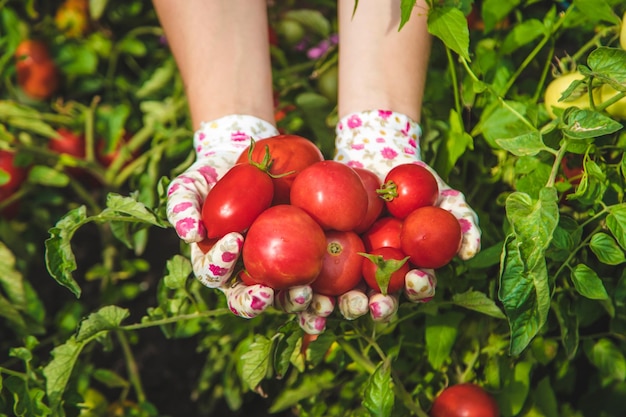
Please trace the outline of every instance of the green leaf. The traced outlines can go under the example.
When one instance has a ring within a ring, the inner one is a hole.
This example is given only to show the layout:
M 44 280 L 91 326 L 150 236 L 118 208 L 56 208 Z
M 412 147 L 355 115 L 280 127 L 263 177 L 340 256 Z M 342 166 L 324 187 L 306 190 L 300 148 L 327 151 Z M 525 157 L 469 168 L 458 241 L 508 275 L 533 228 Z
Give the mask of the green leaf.
M 504 319 L 506 318 L 504 314 L 496 304 L 494 300 L 490 299 L 487 295 L 482 292 L 473 290 L 469 290 L 463 293 L 454 294 L 452 298 L 453 303 L 459 306 L 482 313 L 489 316 L 500 319 Z
M 448 312 L 435 315 L 427 315 L 426 320 L 425 339 L 427 355 L 428 360 L 434 369 L 439 369 L 449 358 L 458 334 L 459 325 L 464 316 L 463 314 L 456 312 Z
M 88 221 L 85 205 L 72 210 L 59 220 L 55 226 L 49 230 L 50 237 L 45 242 L 45 260 L 47 269 L 50 274 L 58 283 L 67 288 L 78 298 L 81 293 L 81 289 L 77 282 L 72 278 L 72 272 L 76 270 L 77 266 L 75 258 L 71 246 L 71 239 L 76 230 L 82 225 Z
M 613 133 L 618 131 L 623 127 L 620 123 L 605 115 L 599 112 L 588 109 L 581 109 L 570 107 L 564 114 L 564 121 L 567 125 L 561 130 L 565 135 L 572 139 L 584 139 L 593 138 Z
M 266 376 L 270 367 L 271 351 L 273 343 L 270 339 L 262 335 L 256 335 L 248 350 L 242 355 L 241 359 L 243 363 L 242 372 L 242 380 L 254 391 L 260 383 Z
M 125 197 L 115 193 L 109 193 L 107 197 L 107 207 L 97 218 L 101 220 L 109 220 L 115 218 L 120 213 L 130 216 L 129 220 L 136 222 L 142 222 L 158 226 L 163 227 L 161 222 L 154 213 L 147 208 L 144 204 L 131 197 Z
M 622 204 L 621 205 L 611 206 L 608 208 L 609 214 L 606 218 L 606 224 L 608 228 L 616 239 L 622 248 L 622 249 L 626 250 L 626 205 Z
M 590 242 L 590 248 L 600 261 L 601 262 L 610 265 L 617 265 L 626 261 L 626 257 L 623 250 L 621 248 L 617 243 L 614 238 L 606 233 L 600 232 L 593 235 Z
M 360 253 L 358 254 L 368 259 L 366 260 L 373 263 L 376 265 L 375 276 L 376 281 L 382 294 L 386 295 L 391 276 L 403 266 L 407 262 L 409 258 L 408 256 L 400 260 L 394 259 L 385 259 L 383 255 L 377 255 L 365 253 Z
M 401 30 L 403 27 L 409 20 L 416 3 L 416 0 L 401 0 L 400 7 L 401 17 L 399 26 L 398 30 Z
M 619 24 L 620 20 L 606 0 L 574 0 L 572 5 L 576 8 L 583 14 L 592 21 L 595 22 L 603 21 L 614 24 Z
M 559 417 L 559 412 L 558 401 L 553 388 L 552 387 L 552 383 L 549 376 L 546 376 L 539 381 L 533 393 L 534 395 L 534 404 L 541 412 L 543 417 Z
M 464 125 L 461 115 L 454 110 L 450 110 L 449 120 L 450 126 L 448 133 L 448 138 L 444 142 L 444 146 L 439 147 L 437 154 L 437 161 L 435 164 L 436 171 L 443 177 L 447 177 L 456 164 L 460 157 L 465 153 L 467 149 L 473 149 L 473 139 L 471 135 L 465 131 Z
M 14 401 L 13 410 L 15 417 L 36 417 L 49 415 L 51 411 L 43 402 L 45 392 L 37 387 L 30 388 L 26 380 L 15 376 L 10 376 L 4 381 L 4 385 L 11 394 L 12 392 Z
M 602 281 L 594 270 L 583 264 L 579 264 L 572 270 L 571 278 L 576 289 L 581 295 L 590 299 L 605 300 L 609 298 Z
M 377 367 L 373 374 L 369 378 L 365 386 L 363 405 L 370 413 L 373 417 L 387 417 L 391 416 L 394 404 L 393 383 L 391 377 L 391 366 L 389 361 L 382 361 Z
M 517 156 L 533 156 L 547 149 L 546 145 L 543 142 L 541 134 L 539 131 L 533 131 L 516 137 L 496 139 L 495 141 L 500 147 Z
M 428 32 L 442 40 L 446 47 L 455 52 L 467 61 L 471 61 L 469 54 L 469 30 L 466 19 L 462 11 L 457 8 L 451 7 L 434 7 L 429 10 L 428 17 Z
M 297 356 L 299 356 L 302 345 L 302 338 L 304 333 L 300 327 L 296 329 L 287 325 L 287 329 L 281 329 L 281 333 L 286 335 L 278 342 L 276 350 L 276 357 L 274 361 L 275 365 L 274 366 L 277 378 L 282 378 L 287 372 L 293 360 L 297 360 Z
M 76 342 L 83 342 L 94 337 L 98 333 L 105 331 L 109 331 L 117 329 L 122 321 L 130 315 L 129 311 L 127 309 L 112 305 L 103 307 L 96 312 L 92 313 L 84 320 L 80 323 L 76 338 Z
M 271 414 L 278 413 L 296 405 L 302 400 L 315 398 L 323 391 L 333 388 L 337 382 L 335 374 L 329 370 L 325 370 L 319 374 L 313 373 L 307 373 L 303 374 L 302 380 L 298 385 L 281 390 L 268 411 Z
M 567 200 L 577 200 L 584 204 L 589 205 L 601 201 L 607 189 L 606 173 L 596 162 L 590 159 L 585 159 L 584 164 L 583 174 L 577 187 L 574 193 L 568 195 Z
M 571 302 L 569 297 L 561 294 L 553 305 L 553 310 L 557 318 L 559 324 L 561 336 L 561 342 L 565 350 L 568 359 L 574 358 L 578 348 L 580 338 L 579 337 L 579 319 L 572 307 Z
M 112 370 L 99 368 L 101 369 L 95 369 L 92 375 L 94 379 L 103 384 L 109 388 L 125 388 L 130 386 L 129 380 L 128 381 Z
M 592 364 L 598 369 L 603 387 L 615 381 L 622 382 L 626 380 L 626 360 L 620 348 L 613 343 L 610 339 L 605 338 L 601 338 L 594 343 L 590 340 L 584 345 L 586 354 Z
M 107 6 L 108 0 L 89 0 L 89 14 L 91 18 L 95 21 L 99 20 L 102 16 Z
M 55 58 L 63 73 L 72 76 L 83 76 L 88 75 L 92 76 L 97 73 L 98 59 L 96 52 L 91 49 L 86 45 L 75 43 L 65 42 L 62 43 Z
M 515 25 L 512 30 L 508 33 L 500 49 L 501 54 L 510 54 L 522 47 L 532 42 L 538 38 L 544 36 L 546 29 L 545 25 L 540 21 L 536 19 L 530 19 Z
M 528 125 L 525 116 L 529 109 L 523 102 L 507 101 L 506 105 L 498 104 L 492 111 L 484 112 L 479 123 L 480 129 L 485 138 L 490 145 L 495 148 L 499 148 L 497 140 L 505 138 L 516 138 L 531 134 L 537 131 L 534 127 Z
M 192 272 L 192 267 L 188 258 L 180 255 L 175 255 L 174 257 L 167 261 L 166 266 L 167 273 L 164 278 L 164 284 L 169 288 L 174 290 L 177 289 L 184 288 L 189 276 Z
M 337 340 L 337 336 L 331 331 L 327 330 L 318 336 L 316 340 L 310 343 L 308 349 L 308 359 L 312 366 L 316 366 L 322 362 L 332 344 Z
M 34 165 L 29 171 L 28 176 L 28 180 L 33 183 L 45 186 L 58 187 L 64 187 L 68 185 L 70 181 L 69 176 L 62 172 L 60 172 L 51 167 L 40 165 Z
M 46 393 L 49 401 L 49 405 L 54 415 L 63 415 L 61 414 L 56 414 L 59 410 L 62 401 L 62 397 L 70 377 L 75 364 L 85 344 L 77 341 L 73 338 L 71 338 L 64 343 L 54 348 L 51 353 L 53 358 L 43 369 L 43 374 L 46 380 Z
M 176 73 L 177 68 L 174 59 L 167 59 L 162 65 L 155 69 L 150 78 L 146 80 L 136 92 L 135 94 L 137 98 L 142 99 L 159 93 L 171 83 Z
M 530 376 L 532 368 L 532 364 L 527 361 L 523 361 L 516 364 L 513 369 L 509 369 L 505 375 L 501 390 L 498 393 L 498 404 L 503 415 L 508 416 L 518 416 L 524 405 L 530 390 Z
M 482 15 L 485 25 L 485 31 L 488 32 L 494 28 L 498 22 L 502 21 L 512 10 L 520 4 L 520 0 L 484 0 L 481 10 Z

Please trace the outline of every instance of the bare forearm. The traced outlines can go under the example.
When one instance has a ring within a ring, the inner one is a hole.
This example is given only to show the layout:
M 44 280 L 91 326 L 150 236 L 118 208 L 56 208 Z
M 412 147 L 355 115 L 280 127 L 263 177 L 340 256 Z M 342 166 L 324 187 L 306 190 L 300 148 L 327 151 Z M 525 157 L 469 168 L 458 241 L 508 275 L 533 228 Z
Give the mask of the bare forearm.
M 154 0 L 155 6 L 185 85 L 194 128 L 198 127 L 201 121 L 213 120 L 229 114 L 249 114 L 273 123 L 272 81 L 269 49 L 266 0 Z
M 430 37 L 427 31 L 427 7 L 424 1 L 418 0 L 408 22 L 399 32 L 400 14 L 400 0 L 383 1 L 379 0 L 360 0 L 353 17 L 354 0 L 339 0 L 340 57 L 339 62 L 339 117 L 353 112 L 377 109 L 388 109 L 405 114 L 419 122 L 430 47 Z

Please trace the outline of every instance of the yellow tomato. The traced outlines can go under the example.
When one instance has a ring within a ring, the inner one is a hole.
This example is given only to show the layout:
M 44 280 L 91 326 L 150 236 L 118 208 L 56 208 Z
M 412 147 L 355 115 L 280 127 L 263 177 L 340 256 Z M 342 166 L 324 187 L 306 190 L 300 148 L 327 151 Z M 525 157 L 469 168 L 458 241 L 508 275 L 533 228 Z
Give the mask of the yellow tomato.
M 607 113 L 614 117 L 621 119 L 626 119 L 626 96 L 610 106 L 606 108 Z M 614 96 L 619 93 L 619 92 L 609 85 L 605 84 L 600 88 L 602 102 L 606 101 Z
M 562 94 L 574 81 L 584 79 L 583 75 L 578 72 L 572 72 L 558 77 L 551 81 L 546 90 L 544 96 L 544 104 L 547 111 L 551 118 L 557 118 L 552 107 L 563 109 L 574 106 L 580 108 L 589 108 L 590 104 L 587 90 L 580 88 L 575 90 L 570 96 L 563 100 L 560 100 Z M 599 91 L 593 91 L 594 102 L 599 103 L 601 98 Z

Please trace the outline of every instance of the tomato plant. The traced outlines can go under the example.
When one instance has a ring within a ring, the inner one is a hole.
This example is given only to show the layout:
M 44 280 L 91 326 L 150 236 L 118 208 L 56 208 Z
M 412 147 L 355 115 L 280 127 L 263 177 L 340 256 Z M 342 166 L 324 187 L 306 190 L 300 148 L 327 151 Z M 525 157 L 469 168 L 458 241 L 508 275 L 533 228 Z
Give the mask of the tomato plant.
M 367 254 L 363 255 L 366 259 L 363 263 L 362 268 L 363 277 L 368 286 L 373 289 L 384 294 L 388 294 L 396 293 L 404 288 L 406 275 L 410 269 L 407 256 L 400 249 L 389 247 L 379 247 L 368 252 Z
M 329 230 L 349 231 L 358 227 L 368 210 L 368 194 L 359 176 L 352 168 L 335 161 L 321 161 L 313 164 L 301 171 L 293 182 L 290 195 L 291 204 L 301 208 L 311 215 L 324 229 Z
M 321 271 L 326 250 L 326 239 L 322 228 L 303 210 L 295 206 L 287 205 L 277 205 L 269 208 L 261 213 L 252 224 L 247 232 L 242 251 L 244 266 L 252 281 L 276 289 L 283 289 L 299 285 L 304 285 L 312 283 Z
M 463 383 L 450 386 L 443 390 L 436 398 L 432 405 L 430 412 L 430 417 L 499 417 L 500 415 L 497 404 L 494 398 L 481 387 L 477 385 L 469 383 Z
M 22 90 L 29 96 L 37 100 L 44 100 L 50 98 L 52 94 L 56 91 L 59 85 L 59 71 L 49 52 L 48 46 L 42 41 L 29 39 L 21 42 L 15 51 L 17 81 Z
M 390 214 L 398 218 L 403 219 L 407 216 L 414 210 L 421 207 L 435 205 L 439 194 L 438 184 L 435 178 L 428 169 L 420 165 L 412 164 L 402 164 L 391 169 L 384 179 L 383 185 L 379 192 L 380 196 L 385 200 L 386 207 Z
M 315 292 L 326 295 L 333 296 L 338 296 L 356 287 L 358 283 L 362 280 L 362 266 L 364 258 L 359 254 L 365 251 L 365 247 L 361 239 L 355 232 L 349 231 L 326 231 L 326 250 L 321 271 L 311 286 Z

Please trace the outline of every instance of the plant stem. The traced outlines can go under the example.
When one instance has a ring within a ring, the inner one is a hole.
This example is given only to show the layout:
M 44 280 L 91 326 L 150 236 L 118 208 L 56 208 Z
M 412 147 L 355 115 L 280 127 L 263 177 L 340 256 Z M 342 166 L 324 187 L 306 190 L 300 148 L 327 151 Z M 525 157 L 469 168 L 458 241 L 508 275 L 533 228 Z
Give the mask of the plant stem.
M 219 316 L 230 314 L 230 312 L 226 307 L 221 309 L 218 309 L 201 312 L 175 316 L 162 319 L 127 325 L 119 326 L 117 330 L 124 331 L 129 331 L 155 327 L 178 322 L 185 320 L 190 320 L 199 318 L 203 318 Z
M 146 401 L 146 396 L 142 384 L 137 365 L 125 333 L 121 331 L 117 331 L 116 334 L 120 342 L 122 348 L 126 363 L 130 381 L 136 393 L 138 403 L 142 403 Z
M 455 66 L 454 61 L 451 50 L 446 47 L 445 49 L 448 62 L 449 73 L 450 75 L 453 87 L 452 89 L 454 97 L 455 108 L 457 112 L 457 114 L 462 115 L 462 106 L 460 97 L 459 92 L 458 79 Z

